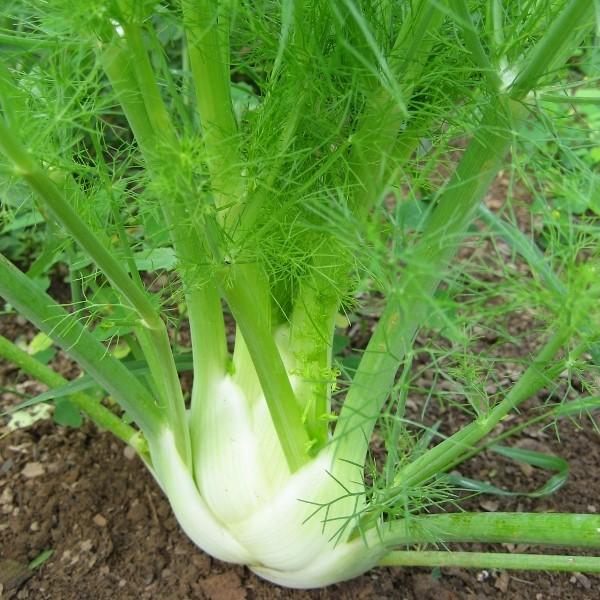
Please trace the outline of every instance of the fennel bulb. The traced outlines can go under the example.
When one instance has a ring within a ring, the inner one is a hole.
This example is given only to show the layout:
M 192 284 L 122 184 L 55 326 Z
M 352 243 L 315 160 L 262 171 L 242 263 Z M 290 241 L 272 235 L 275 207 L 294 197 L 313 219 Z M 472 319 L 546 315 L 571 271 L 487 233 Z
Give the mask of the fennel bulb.
M 360 537 L 349 540 L 357 516 L 365 507 L 361 470 L 335 456 L 335 445 L 328 445 L 296 472 L 291 473 L 278 439 L 267 405 L 251 365 L 243 364 L 250 357 L 244 352 L 238 352 L 235 373 L 223 375 L 211 385 L 212 393 L 205 401 L 202 421 L 197 431 L 192 428 L 193 468 L 189 468 L 180 457 L 172 432 L 166 428 L 150 447 L 153 465 L 151 470 L 167 496 L 182 528 L 197 546 L 221 560 L 245 565 L 262 577 L 281 585 L 299 588 L 318 587 L 353 577 L 373 567 L 384 552 L 376 543 L 370 549 Z M 294 362 L 287 348 L 288 332 L 281 327 L 274 337 L 290 371 Z M 302 383 L 291 376 L 296 392 Z
M 217 457 L 227 438 L 214 439 L 215 462 L 224 466 L 223 472 L 216 469 L 204 476 L 198 485 L 176 450 L 172 434 L 166 430 L 152 451 L 154 462 L 153 473 L 169 500 L 182 529 L 197 546 L 220 560 L 246 565 L 261 577 L 278 584 L 296 588 L 319 587 L 354 577 L 376 565 L 383 552 L 379 546 L 365 547 L 365 541 L 359 538 L 349 541 L 335 534 L 340 524 L 352 516 L 357 500 L 342 489 L 341 483 L 352 487 L 353 481 L 337 482 L 331 475 L 334 460 L 331 451 L 324 450 L 312 461 L 293 474 L 281 475 L 283 465 L 276 460 L 254 464 L 249 473 L 243 460 L 227 465 Z M 256 483 L 273 475 L 279 478 L 278 485 L 267 486 L 268 491 L 256 493 Z M 321 510 L 315 514 L 317 505 L 332 502 L 329 511 Z M 259 449 L 250 445 L 245 448 L 251 453 Z M 240 518 L 228 520 L 236 512 Z

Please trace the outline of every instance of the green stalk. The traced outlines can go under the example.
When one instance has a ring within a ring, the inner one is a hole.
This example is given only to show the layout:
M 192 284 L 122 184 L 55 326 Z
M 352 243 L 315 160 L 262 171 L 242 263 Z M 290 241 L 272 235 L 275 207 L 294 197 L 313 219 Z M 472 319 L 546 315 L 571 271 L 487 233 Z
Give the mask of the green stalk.
M 351 161 L 356 164 L 356 175 L 360 188 L 356 196 L 355 205 L 358 212 L 365 217 L 381 191 L 382 184 L 387 166 L 380 161 L 389 159 L 402 125 L 408 115 L 390 95 L 389 91 L 381 87 L 377 87 L 369 100 L 353 137 Z M 445 15 L 435 3 L 424 0 L 419 0 L 416 6 L 414 19 L 406 19 L 406 23 L 397 36 L 391 54 L 394 58 L 390 64 L 392 71 L 400 74 L 402 82 L 401 89 L 406 104 L 409 100 L 426 62 L 425 57 L 430 53 L 436 38 L 430 34 L 439 28 Z
M 137 23 L 124 23 L 125 38 L 130 51 L 130 57 L 137 84 L 146 111 L 155 146 L 151 152 L 148 147 L 144 147 L 151 166 L 156 166 L 155 161 L 166 160 L 170 162 L 176 158 L 179 145 L 176 132 L 161 95 L 143 40 L 141 29 Z M 159 336 L 140 332 L 140 342 L 156 384 L 167 404 L 170 413 L 174 415 L 173 420 L 182 438 L 181 445 L 185 450 L 186 463 L 191 464 L 189 429 L 186 425 L 185 404 L 166 328 Z M 176 191 L 174 200 L 162 200 L 161 205 L 170 229 L 175 249 L 184 261 L 189 261 L 193 252 L 190 247 L 189 236 L 183 231 L 186 226 L 185 212 Z
M 182 277 L 185 285 L 194 361 L 195 378 L 192 394 L 192 409 L 191 430 L 199 422 L 198 414 L 215 378 L 224 372 L 226 360 L 225 331 L 220 300 L 215 288 L 207 282 L 197 283 L 196 278 L 202 275 L 201 268 L 189 269 L 197 264 L 202 248 L 192 234 L 186 206 L 194 195 L 191 185 L 183 181 L 184 189 L 190 188 L 186 198 L 182 190 L 175 188 L 172 197 L 161 197 L 160 202 L 175 250 L 183 264 Z M 129 52 L 118 42 L 104 49 L 102 56 L 104 68 L 117 95 L 153 176 L 160 177 L 168 165 L 176 165 L 179 160 L 179 142 L 162 98 L 142 40 L 141 32 L 136 25 L 127 25 L 126 32 Z M 162 380 L 165 366 L 170 365 L 165 393 L 172 397 L 177 397 L 177 406 L 184 406 L 179 383 L 172 356 L 169 360 L 165 349 L 161 357 L 155 356 L 149 360 L 154 365 L 152 372 Z M 152 344 L 145 344 L 146 352 L 152 352 Z M 159 134 L 163 130 L 167 132 L 166 138 L 162 140 Z
M 502 419 L 523 402 L 532 396 L 546 384 L 548 379 L 545 369 L 562 346 L 566 343 L 571 333 L 570 327 L 565 327 L 557 332 L 544 346 L 533 361 L 531 365 L 519 379 L 504 399 L 486 415 L 482 416 L 422 455 L 416 460 L 397 472 L 394 483 L 406 487 L 415 486 L 435 475 L 444 472 L 448 466 L 453 464 L 457 457 L 471 450 L 477 442 L 492 431 Z
M 144 326 L 150 329 L 156 329 L 164 326 L 146 293 L 135 284 L 113 255 L 99 240 L 77 214 L 52 181 L 40 168 L 17 140 L 12 130 L 6 127 L 4 121 L 0 118 L 0 149 L 7 157 L 12 164 L 15 172 L 23 178 L 38 195 L 54 218 L 67 230 L 112 283 L 121 293 L 138 314 Z
M 254 295 L 254 286 L 246 285 L 246 270 L 241 270 L 235 276 L 235 285 L 228 288 L 227 284 L 223 284 L 223 293 L 240 329 L 257 373 L 275 429 L 277 433 L 290 470 L 294 472 L 307 462 L 310 445 L 309 438 L 303 424 L 302 413 L 292 388 L 284 365 L 274 340 L 267 314 L 262 309 L 266 303 L 264 297 Z
M 146 160 L 150 166 L 154 165 L 157 159 L 158 141 L 147 112 L 145 103 L 139 89 L 135 73 L 132 64 L 133 60 L 128 56 L 121 41 L 117 40 L 106 44 L 100 49 L 100 59 L 103 69 L 106 74 L 123 110 L 137 142 Z
M 480 69 L 485 78 L 487 79 L 491 89 L 495 91 L 499 90 L 502 82 L 497 70 L 493 67 L 485 50 L 481 42 L 480 36 L 473 21 L 467 0 L 451 0 L 450 5 L 452 9 L 456 12 L 457 20 L 461 28 L 465 43 L 472 56 L 475 63 Z
M 533 88 L 542 74 L 562 56 L 566 48 L 578 43 L 579 37 L 565 36 L 564 31 L 583 28 L 588 25 L 592 8 L 589 4 L 572 0 L 544 37 L 536 44 L 526 57 L 523 68 L 511 88 L 509 101 L 500 98 L 484 112 L 478 136 L 471 141 L 446 189 L 442 192 L 427 224 L 421 240 L 414 249 L 411 261 L 403 275 L 403 284 L 399 292 L 390 299 L 366 349 L 342 409 L 334 434 L 338 447 L 339 456 L 356 464 L 363 464 L 372 431 L 397 371 L 419 328 L 427 316 L 430 301 L 459 245 L 462 236 L 473 217 L 477 207 L 502 164 L 512 133 L 512 123 L 524 110 L 517 103 Z
M 160 397 L 162 401 L 161 406 L 166 412 L 170 427 L 174 433 L 179 452 L 186 464 L 191 465 L 191 444 L 190 435 L 185 408 L 185 403 L 173 354 L 167 330 L 165 326 L 160 330 L 148 330 L 141 328 L 136 328 L 136 333 Z
M 328 268 L 329 273 L 312 278 L 301 285 L 299 294 L 295 301 L 292 322 L 292 336 L 293 350 L 299 363 L 316 380 L 299 391 L 300 401 L 306 408 L 307 427 L 311 437 L 321 444 L 327 441 L 328 427 L 322 416 L 329 410 L 329 385 L 322 381 L 330 366 L 330 352 L 333 333 L 333 321 L 339 305 L 339 293 L 332 293 L 332 284 L 344 289 L 348 271 L 338 264 L 337 269 Z M 351 159 L 356 165 L 356 176 L 360 186 L 355 204 L 358 212 L 365 216 L 382 190 L 382 183 L 390 165 L 382 164 L 382 157 L 386 160 L 396 144 L 398 133 L 407 116 L 405 109 L 380 82 L 376 82 L 376 89 L 370 97 L 353 138 Z M 391 63 L 393 71 L 402 73 L 402 92 L 406 100 L 410 97 L 425 61 L 421 58 L 429 53 L 435 39 L 430 33 L 439 28 L 444 15 L 435 5 L 423 0 L 415 8 L 415 18 L 410 28 L 402 29 L 396 40 L 391 54 L 394 58 Z M 332 257 L 317 255 L 315 259 L 316 270 L 321 271 Z M 401 151 L 402 157 L 407 154 L 419 138 L 406 143 Z
M 490 0 L 488 8 L 488 19 L 491 24 L 491 36 L 497 48 L 503 46 L 505 40 L 503 26 L 504 9 L 502 4 L 502 0 Z
M 384 525 L 376 535 L 380 536 L 382 545 L 391 550 L 395 547 L 415 544 L 460 542 L 471 543 L 521 543 L 525 544 L 595 548 L 600 548 L 600 516 L 583 514 L 539 513 L 466 513 L 455 513 L 418 516 Z
M 234 139 L 237 133 L 237 126 L 234 117 L 230 86 L 229 63 L 224 58 L 219 18 L 219 3 L 215 0 L 181 0 L 188 50 L 196 94 L 196 99 L 203 131 L 203 139 L 206 150 L 213 191 L 219 207 L 234 202 L 238 202 L 242 199 L 236 196 L 241 190 L 240 170 L 241 166 Z
M 234 277 L 233 284 L 224 288 L 224 294 L 245 337 L 262 385 L 276 429 L 290 461 L 290 468 L 295 469 L 303 463 L 308 441 L 299 417 L 293 425 L 297 405 L 282 362 L 268 327 L 255 324 L 257 311 L 271 303 L 268 294 L 260 284 L 260 277 L 249 276 L 249 267 L 245 266 L 236 270 L 243 275 L 243 285 Z M 160 142 L 158 132 L 154 130 L 168 116 L 159 93 L 153 73 L 136 29 L 131 27 L 125 31 L 135 39 L 129 44 L 130 57 L 119 44 L 108 48 L 109 54 L 105 54 L 105 68 L 151 170 L 158 175 L 165 164 L 176 164 L 178 144 L 174 136 L 168 136 L 172 142 L 162 145 L 162 155 L 156 156 L 155 150 Z M 219 297 L 212 285 L 206 284 L 195 290 L 195 282 L 187 280 L 184 270 L 184 282 L 190 291 L 186 294 L 192 337 L 196 378 L 192 395 L 192 431 L 199 422 L 205 399 L 211 392 L 215 379 L 223 374 L 227 355 L 224 325 Z M 184 263 L 196 266 L 200 248 L 188 227 L 185 205 L 195 197 L 191 188 L 186 198 L 180 198 L 181 191 L 176 190 L 174 200 L 165 199 L 161 203 L 176 251 Z M 217 234 L 213 232 L 213 260 L 221 262 Z M 154 110 L 163 115 L 153 126 L 150 114 Z M 204 132 L 205 144 L 215 143 L 208 130 Z M 281 418 L 284 406 L 290 409 L 290 418 Z M 248 303 L 237 300 L 246 294 L 254 299 Z M 214 65 L 210 65 L 207 73 L 213 73 Z M 193 275 L 203 275 L 200 268 Z M 138 65 L 134 71 L 131 67 L 132 63 Z M 223 139 L 222 144 L 231 143 Z M 195 56 L 190 49 L 190 57 Z
M 237 129 L 232 108 L 230 89 L 229 65 L 223 59 L 222 37 L 218 29 L 219 12 L 218 3 L 213 0 L 182 0 L 183 14 L 189 54 L 212 186 L 218 208 L 233 202 L 222 221 L 229 219 L 229 225 L 233 225 L 242 207 L 242 184 L 238 171 L 231 172 L 232 167 L 240 163 L 235 140 Z M 276 430 L 290 468 L 294 472 L 306 461 L 309 440 L 302 424 L 302 417 L 284 366 L 272 336 L 269 320 L 270 310 L 270 296 L 262 276 L 250 265 L 238 265 L 233 268 L 234 274 L 220 288 L 236 320 L 253 361 Z M 214 260 L 223 265 L 217 236 L 208 224 L 207 233 L 210 240 Z
M 144 445 L 138 431 L 126 424 L 116 415 L 106 408 L 97 400 L 83 393 L 79 392 L 69 396 L 69 400 L 82 411 L 87 414 L 89 418 L 101 428 L 109 431 L 127 444 L 131 445 L 139 452 L 144 452 Z M 22 370 L 50 388 L 56 388 L 66 385 L 68 381 L 51 369 L 4 337 L 0 335 L 0 357 L 12 363 Z
M 24 100 L 22 91 L 16 86 L 10 73 L 3 61 L 0 61 L 0 106 L 4 112 L 7 124 L 12 128 L 19 128 L 19 114 L 24 114 L 26 105 Z
M 158 434 L 164 424 L 164 417 L 146 388 L 127 369 L 122 363 L 109 354 L 104 346 L 70 314 L 37 286 L 2 255 L 0 255 L 0 295 L 30 321 L 50 337 L 81 365 L 83 369 L 91 376 L 110 394 L 134 420 L 148 437 Z
M 357 464 L 363 463 L 373 428 L 403 358 L 411 346 L 419 326 L 427 317 L 432 296 L 440 282 L 447 266 L 457 249 L 462 234 L 466 229 L 476 208 L 501 165 L 511 136 L 511 130 L 506 124 L 506 107 L 495 106 L 486 111 L 480 127 L 489 133 L 486 139 L 475 138 L 471 141 L 450 182 L 443 192 L 428 222 L 422 238 L 415 248 L 403 275 L 401 288 L 391 296 L 362 358 L 341 411 L 334 435 L 339 444 L 338 448 L 339 456 Z
M 154 135 L 156 142 L 160 139 L 160 143 L 170 148 L 177 149 L 179 144 L 177 138 L 176 132 L 160 92 L 148 54 L 144 44 L 141 27 L 136 23 L 124 23 L 125 38 L 131 52 L 132 66 L 135 73 L 139 88 Z M 156 134 L 160 132 L 160 137 Z
M 579 96 L 552 94 L 541 94 L 538 99 L 545 102 L 550 102 L 563 104 L 580 105 L 595 105 L 600 104 L 600 99 L 596 96 L 587 96 L 583 95 Z
M 496 553 L 474 552 L 432 551 L 396 551 L 384 556 L 379 562 L 379 566 L 398 567 L 449 567 L 487 569 L 534 570 L 572 572 L 600 573 L 600 557 L 529 554 L 504 554 Z
M 539 80 L 544 74 L 563 63 L 594 23 L 594 3 L 580 0 L 571 0 L 559 16 L 554 19 L 547 32 L 528 54 L 523 67 L 509 89 L 510 96 L 514 99 L 522 99 L 534 88 Z
M 303 408 L 305 426 L 314 445 L 313 450 L 317 450 L 328 442 L 328 421 L 326 417 L 331 411 L 330 400 L 333 375 L 331 371 L 331 356 L 335 319 L 339 306 L 339 293 L 332 284 L 338 277 L 338 265 L 329 265 L 332 259 L 330 256 L 316 255 L 315 273 L 301 282 L 298 297 L 295 301 L 290 326 L 290 345 L 302 383 L 297 390 L 297 398 Z
M 62 42 L 45 39 L 40 39 L 37 37 L 26 37 L 16 32 L 13 34 L 0 33 L 0 46 L 4 45 L 29 51 L 34 51 L 38 49 L 51 48 L 58 48 Z

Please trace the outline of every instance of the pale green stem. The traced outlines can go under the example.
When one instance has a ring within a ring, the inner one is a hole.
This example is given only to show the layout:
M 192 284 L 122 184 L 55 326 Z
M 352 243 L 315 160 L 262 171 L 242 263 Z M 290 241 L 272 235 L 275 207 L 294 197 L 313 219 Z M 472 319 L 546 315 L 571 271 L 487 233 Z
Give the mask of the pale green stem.
M 379 562 L 379 566 L 396 567 L 450 567 L 484 569 L 531 570 L 555 571 L 560 572 L 600 573 L 600 557 L 529 554 L 521 554 L 474 552 L 432 551 L 396 551 L 384 556 Z
M 262 323 L 263 316 L 270 314 L 270 298 L 259 274 L 254 274 L 249 265 L 235 269 L 237 276 L 229 278 L 221 288 L 247 341 L 279 437 L 290 462 L 290 468 L 295 469 L 303 464 L 308 446 L 308 438 L 302 428 L 301 418 L 288 377 L 272 337 L 269 323 Z M 224 372 L 226 355 L 225 335 L 219 298 L 207 284 L 196 291 L 192 280 L 187 298 L 194 349 L 195 371 L 197 375 L 192 396 L 192 430 L 198 422 L 206 393 L 210 393 L 214 380 Z M 138 88 L 126 54 L 120 46 L 114 45 L 104 51 L 105 69 L 113 85 L 151 170 L 160 172 L 155 152 L 157 136 L 148 113 L 156 103 L 162 103 L 162 99 L 154 91 L 156 84 L 151 68 L 137 69 L 137 80 L 144 78 L 145 83 Z M 190 265 L 195 265 L 199 256 L 189 231 L 185 231 L 187 218 L 182 205 L 176 201 L 163 204 L 166 209 L 165 215 L 171 228 L 175 246 L 181 258 Z M 213 259 L 222 262 L 216 227 L 205 226 L 212 243 Z M 142 48 L 138 42 L 130 46 L 137 64 L 143 64 Z M 162 159 L 168 158 L 174 149 L 166 145 L 163 150 Z M 208 352 L 202 353 L 196 350 L 208 348 Z M 210 136 L 204 143 L 211 143 Z
M 139 88 L 154 135 L 155 142 L 159 142 L 163 145 L 176 151 L 179 145 L 176 132 L 160 92 L 148 54 L 144 44 L 142 31 L 139 25 L 132 23 L 124 23 L 125 38 L 131 52 L 132 66 L 135 73 Z
M 194 358 L 197 367 L 192 398 L 192 411 L 205 395 L 210 378 L 223 373 L 226 360 L 225 332 L 220 300 L 216 289 L 196 265 L 203 254 L 196 230 L 192 229 L 189 211 L 193 211 L 192 200 L 196 194 L 190 182 L 184 182 L 187 193 L 174 189 L 174 198 L 161 198 L 161 206 L 169 228 L 174 247 L 183 264 L 182 275 L 186 289 L 186 302 L 188 309 Z M 142 34 L 137 26 L 130 25 L 126 30 L 131 55 L 117 45 L 107 48 L 104 54 L 104 66 L 151 171 L 157 178 L 170 165 L 177 164 L 180 148 L 175 131 L 159 91 L 155 77 L 142 41 Z M 167 140 L 161 140 L 162 130 L 168 131 Z M 136 65 L 134 76 L 132 64 Z
M 492 35 L 494 42 L 497 47 L 501 47 L 504 43 L 505 38 L 504 35 L 504 9 L 502 4 L 502 0 L 490 0 L 489 7 L 489 18 L 491 25 Z
M 95 379 L 121 406 L 133 419 L 147 436 L 156 436 L 165 424 L 164 416 L 148 391 L 124 365 L 110 354 L 104 346 L 85 328 L 81 325 L 75 316 L 70 314 L 37 286 L 22 272 L 0 254 L 0 295 L 13 306 L 16 310 L 50 337 L 81 365 L 82 369 Z
M 291 471 L 297 471 L 307 460 L 310 447 L 309 438 L 302 422 L 302 413 L 292 388 L 284 365 L 272 335 L 268 317 L 262 309 L 265 303 L 264 297 L 254 295 L 254 286 L 247 284 L 246 271 L 239 270 L 234 276 L 236 284 L 228 289 L 226 283 L 223 284 L 223 293 L 235 317 L 251 357 L 262 388 L 269 411 L 283 451 Z
M 499 106 L 487 111 L 482 121 L 482 127 L 489 133 L 486 140 L 475 138 L 469 145 L 452 179 L 440 197 L 421 240 L 414 250 L 402 277 L 402 288 L 391 296 L 364 354 L 345 401 L 334 433 L 335 439 L 339 441 L 338 456 L 357 464 L 363 463 L 373 428 L 394 380 L 397 370 L 409 348 L 420 325 L 428 314 L 431 298 L 439 283 L 477 206 L 502 163 L 511 134 L 506 122 L 506 113 Z
M 206 150 L 213 190 L 219 207 L 240 201 L 241 185 L 241 166 L 235 142 L 237 131 L 231 97 L 228 57 L 224 60 L 222 25 L 219 21 L 219 3 L 215 0 L 181 0 L 183 11 L 187 45 L 196 93 L 196 98 L 203 131 L 203 139 Z
M 33 37 L 26 37 L 16 32 L 13 34 L 0 33 L 0 46 L 5 45 L 29 51 L 34 51 L 38 49 L 43 49 L 50 48 L 55 49 L 59 47 L 61 42 L 47 39 L 41 39 L 37 36 Z
M 198 106 L 213 189 L 218 206 L 234 203 L 220 220 L 234 226 L 243 206 L 242 199 L 243 183 L 240 176 L 241 167 L 236 144 L 237 129 L 232 108 L 230 87 L 229 66 L 223 59 L 222 36 L 220 32 L 218 3 L 211 0 L 182 0 L 184 23 Z M 232 266 L 231 273 L 225 275 L 221 290 L 234 315 L 254 364 L 276 430 L 290 469 L 295 472 L 305 461 L 310 442 L 303 426 L 301 414 L 282 360 L 273 339 L 270 322 L 270 297 L 262 274 L 250 265 Z M 219 262 L 223 259 L 217 237 L 210 232 L 216 228 L 208 226 L 208 233 L 214 258 Z
M 383 87 L 379 87 L 372 93 L 352 139 L 352 147 L 351 162 L 356 165 L 355 172 L 360 189 L 356 194 L 355 205 L 358 213 L 365 217 L 381 192 L 385 173 L 392 165 L 385 165 L 386 160 L 391 160 L 391 152 L 395 144 L 401 127 L 407 116 L 406 112 Z M 402 83 L 401 88 L 405 104 L 409 100 L 435 41 L 435 36 L 430 35 L 439 28 L 443 20 L 444 14 L 434 3 L 427 0 L 419 0 L 414 6 L 414 18 L 408 19 L 398 35 L 391 53 L 394 58 L 391 62 L 391 68 L 394 73 L 399 73 Z
M 505 543 L 593 548 L 600 548 L 600 516 L 591 514 L 531 513 L 468 513 L 467 512 L 418 516 L 382 525 L 378 533 L 372 532 L 375 540 L 378 535 L 381 545 L 391 550 L 399 547 L 427 543 L 437 544 L 457 542 L 470 543 Z
M 226 360 L 225 331 L 220 301 L 215 288 L 207 281 L 197 281 L 202 275 L 202 269 L 194 267 L 202 254 L 202 248 L 192 233 L 189 215 L 186 206 L 194 194 L 190 188 L 189 198 L 184 197 L 181 190 L 175 189 L 173 198 L 161 197 L 161 206 L 167 222 L 175 250 L 183 264 L 181 271 L 185 287 L 195 368 L 194 386 L 192 393 L 192 417 L 190 426 L 193 431 L 198 421 L 198 414 L 215 378 L 223 374 Z M 104 67 L 115 90 L 150 169 L 154 176 L 160 177 L 166 166 L 178 162 L 179 142 L 158 88 L 147 54 L 142 42 L 142 34 L 137 26 L 129 25 L 126 30 L 130 54 L 118 45 L 107 47 L 103 53 Z M 173 365 L 168 379 L 169 389 L 165 392 L 179 398 L 178 403 L 183 406 L 179 382 Z M 153 360 L 157 377 L 162 379 L 164 368 L 156 371 L 160 366 L 160 361 Z M 163 141 L 158 134 L 164 130 L 168 133 Z M 146 345 L 148 351 L 152 346 Z
M 301 285 L 299 294 L 294 303 L 294 313 L 292 319 L 292 338 L 293 350 L 302 368 L 316 378 L 314 384 L 305 386 L 300 402 L 306 407 L 307 425 L 311 437 L 320 444 L 327 441 L 327 422 L 322 419 L 329 406 L 330 385 L 323 381 L 330 366 L 331 343 L 334 329 L 334 318 L 339 306 L 339 292 L 331 287 L 345 288 L 348 268 L 344 268 L 344 258 L 339 259 L 335 269 L 327 265 L 332 259 L 328 252 L 315 256 L 314 266 L 317 273 Z M 365 216 L 381 191 L 385 173 L 391 166 L 384 164 L 395 144 L 401 126 L 407 117 L 405 108 L 391 94 L 390 90 L 379 85 L 371 96 L 352 138 L 351 161 L 356 164 L 356 176 L 361 188 L 356 194 L 356 211 Z M 439 28 L 444 14 L 433 5 L 423 0 L 415 8 L 415 18 L 410 27 L 401 31 L 391 52 L 393 70 L 402 72 L 402 92 L 405 99 L 409 98 L 424 63 L 423 57 L 429 53 L 435 38 L 429 34 Z M 408 142 L 402 152 L 403 157 L 414 145 Z M 413 60 L 418 52 L 420 60 Z
M 481 38 L 473 21 L 467 0 L 450 0 L 450 7 L 456 12 L 457 20 L 462 30 L 465 43 L 472 56 L 475 63 L 480 69 L 485 78 L 487 79 L 491 89 L 495 91 L 499 91 L 502 81 L 496 69 L 491 63 L 487 54 L 481 42 Z
M 313 450 L 317 450 L 328 442 L 328 422 L 327 417 L 331 410 L 330 401 L 333 374 L 331 370 L 331 353 L 334 329 L 334 323 L 339 304 L 338 291 L 330 288 L 325 265 L 325 272 L 318 271 L 315 276 L 302 282 L 299 296 L 294 305 L 290 330 L 290 345 L 301 382 L 297 395 L 298 400 L 303 408 L 305 426 L 314 446 Z
M 561 65 L 567 59 L 583 37 L 594 25 L 594 3 L 583 0 L 571 0 L 565 8 L 552 23 L 549 29 L 537 44 L 532 49 L 523 63 L 524 67 L 520 71 L 509 89 L 510 96 L 515 99 L 522 99 L 534 88 L 541 77 L 557 66 Z

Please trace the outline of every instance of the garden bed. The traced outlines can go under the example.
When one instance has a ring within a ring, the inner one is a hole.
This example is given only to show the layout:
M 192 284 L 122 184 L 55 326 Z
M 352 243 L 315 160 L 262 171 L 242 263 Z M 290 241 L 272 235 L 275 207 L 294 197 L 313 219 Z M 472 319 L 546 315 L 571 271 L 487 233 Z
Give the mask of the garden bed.
M 189 542 L 178 526 L 165 497 L 137 457 L 119 441 L 88 424 L 80 429 L 62 429 L 47 419 L 17 432 L 2 431 L 0 442 L 0 544 L 1 574 L 5 598 L 68 600 L 188 599 L 235 600 L 294 598 L 460 600 L 489 598 L 546 600 L 550 598 L 592 600 L 600 594 L 600 576 L 569 574 L 444 569 L 433 572 L 429 569 L 376 569 L 353 581 L 316 591 L 295 591 L 268 584 L 241 567 L 230 566 L 208 557 Z M 568 483 L 555 495 L 539 500 L 482 496 L 467 501 L 480 510 L 571 511 L 581 513 L 600 511 L 600 478 L 597 471 L 600 458 L 597 433 L 588 420 L 580 426 L 562 420 L 559 444 L 553 430 L 541 433 L 532 428 L 523 440 L 529 448 L 557 454 L 568 460 L 571 469 Z M 483 479 L 493 478 L 493 484 L 513 489 L 530 489 L 537 473 L 486 454 L 470 463 L 470 475 Z M 0 366 L 0 386 L 18 381 L 19 389 L 33 394 L 40 385 L 20 375 L 7 364 Z M 9 579 L 10 567 L 24 566 L 50 548 L 54 554 L 40 567 L 27 573 L 27 580 Z M 13 337 L 31 329 L 5 317 L 0 323 L 0 333 Z M 72 365 L 59 354 L 55 364 L 64 373 L 73 376 Z M 507 546 L 503 550 L 520 552 L 534 549 Z M 4 394 L 4 407 L 14 399 Z M 460 415 L 445 414 L 447 420 Z

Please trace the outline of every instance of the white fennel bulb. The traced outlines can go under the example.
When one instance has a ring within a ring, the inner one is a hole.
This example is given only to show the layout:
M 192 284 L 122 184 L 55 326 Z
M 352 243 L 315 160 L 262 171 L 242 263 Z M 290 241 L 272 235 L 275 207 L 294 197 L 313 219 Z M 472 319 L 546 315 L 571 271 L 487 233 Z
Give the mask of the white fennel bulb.
M 264 578 L 289 587 L 317 587 L 356 576 L 374 566 L 382 553 L 375 543 L 371 550 L 361 538 L 348 540 L 357 516 L 365 505 L 360 469 L 336 457 L 333 446 L 327 446 L 295 473 L 290 472 L 264 399 L 246 371 L 239 369 L 238 376 L 224 375 L 212 387 L 213 393 L 206 400 L 199 428 L 192 432 L 196 439 L 193 470 L 189 469 L 178 454 L 172 433 L 167 429 L 151 448 L 154 474 L 170 501 L 176 516 L 187 535 L 202 549 L 219 559 L 245 565 Z

